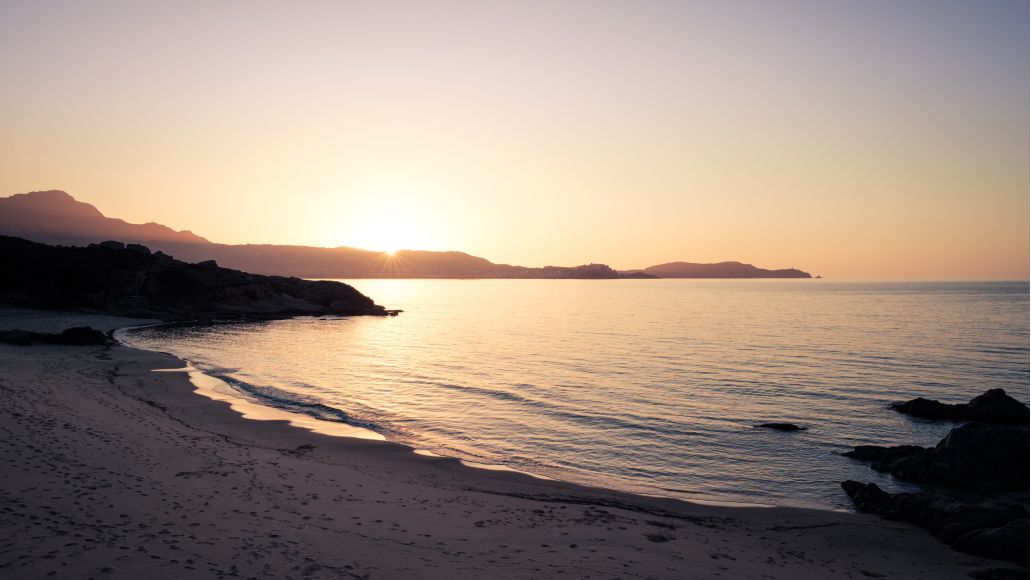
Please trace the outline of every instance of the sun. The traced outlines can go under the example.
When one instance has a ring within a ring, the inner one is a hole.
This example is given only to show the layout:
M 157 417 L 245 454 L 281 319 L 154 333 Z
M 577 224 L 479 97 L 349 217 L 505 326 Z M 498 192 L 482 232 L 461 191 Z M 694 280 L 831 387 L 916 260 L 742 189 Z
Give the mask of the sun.
M 401 212 L 383 212 L 357 224 L 349 233 L 349 245 L 377 252 L 381 252 L 387 256 L 395 256 L 400 250 L 427 249 L 433 246 L 433 236 L 424 223 L 415 216 Z

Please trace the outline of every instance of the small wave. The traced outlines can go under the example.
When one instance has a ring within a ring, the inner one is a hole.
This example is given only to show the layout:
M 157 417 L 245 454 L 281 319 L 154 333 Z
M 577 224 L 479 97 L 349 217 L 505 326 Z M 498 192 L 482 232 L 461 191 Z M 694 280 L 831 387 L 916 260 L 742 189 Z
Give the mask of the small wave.
M 398 429 L 379 423 L 357 418 L 343 410 L 315 401 L 303 396 L 281 390 L 274 387 L 254 385 L 228 374 L 207 369 L 204 373 L 221 380 L 245 397 L 253 398 L 259 403 L 291 412 L 303 414 L 320 420 L 338 422 L 370 430 L 383 435 L 402 435 Z

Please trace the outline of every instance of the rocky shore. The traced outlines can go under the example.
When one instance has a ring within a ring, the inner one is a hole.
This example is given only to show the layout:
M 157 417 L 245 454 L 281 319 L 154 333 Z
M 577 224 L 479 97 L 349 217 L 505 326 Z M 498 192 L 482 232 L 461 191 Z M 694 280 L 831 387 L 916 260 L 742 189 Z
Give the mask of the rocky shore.
M 920 525 L 955 549 L 963 552 L 1001 559 L 1026 565 L 1029 559 L 1029 523 L 1028 514 L 1029 450 L 1028 408 L 999 389 L 992 389 L 965 404 L 950 405 L 922 398 L 891 405 L 894 410 L 919 417 L 953 421 L 962 420 L 971 421 L 954 428 L 933 448 L 908 445 L 890 447 L 860 446 L 842 455 L 869 463 L 873 469 L 891 474 L 898 479 L 930 486 L 925 492 L 889 494 L 875 485 L 850 480 L 840 484 L 860 511 Z
M 1003 389 L 991 389 L 964 404 L 945 404 L 935 400 L 920 398 L 891 405 L 891 408 L 901 413 L 917 417 L 955 421 L 971 421 L 996 424 L 1029 425 L 1029 408 L 1006 394 Z

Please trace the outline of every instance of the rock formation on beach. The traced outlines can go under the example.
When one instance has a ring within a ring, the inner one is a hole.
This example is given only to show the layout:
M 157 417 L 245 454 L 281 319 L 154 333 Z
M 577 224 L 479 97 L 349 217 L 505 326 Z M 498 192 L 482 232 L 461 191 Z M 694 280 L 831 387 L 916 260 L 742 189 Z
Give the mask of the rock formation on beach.
M 14 329 L 10 330 L 0 330 L 0 343 L 4 343 L 25 346 L 36 343 L 75 346 L 86 346 L 109 345 L 115 342 L 104 333 L 91 327 L 72 327 L 58 333 L 46 333 Z
M 920 483 L 944 484 L 981 491 L 1027 490 L 1029 483 L 1029 427 L 969 423 L 953 429 L 933 449 L 914 446 L 882 447 L 874 446 L 861 446 L 843 455 L 859 460 L 872 461 L 871 467 L 879 471 L 887 472 L 902 480 Z
M 1029 536 L 1028 502 L 1029 472 L 1029 428 L 1027 424 L 1028 408 L 999 389 L 992 389 L 963 405 L 949 405 L 921 398 L 891 406 L 900 412 L 926 418 L 972 421 L 952 429 L 934 448 L 906 445 L 890 447 L 859 446 L 842 455 L 870 463 L 873 469 L 890 473 L 901 480 L 935 485 L 937 489 L 916 493 L 887 493 L 874 484 L 846 481 L 841 484 L 859 511 L 919 524 L 957 550 L 974 554 L 1027 564 Z M 1012 492 L 1003 496 L 992 496 L 1001 492 Z
M 943 492 L 927 492 L 890 494 L 882 490 L 874 483 L 866 484 L 849 480 L 841 484 L 860 512 L 877 514 L 889 519 L 905 521 L 921 525 L 947 544 L 960 551 L 1024 564 L 1028 564 L 1029 525 L 1027 503 L 1009 500 L 964 498 Z
M 947 404 L 934 400 L 919 398 L 899 403 L 892 404 L 891 408 L 901 413 L 917 417 L 958 421 L 975 421 L 989 423 L 1027 425 L 1031 416 L 1031 411 L 1021 403 L 1011 397 L 1002 389 L 991 389 L 963 404 Z
M 51 246 L 0 235 L 0 265 L 6 274 L 0 281 L 0 305 L 42 309 L 86 310 L 126 316 L 156 318 L 168 321 L 255 318 L 278 318 L 299 315 L 385 315 L 386 311 L 349 285 L 327 281 L 309 281 L 296 278 L 257 275 L 220 267 L 213 261 L 189 264 L 139 245 L 110 241 L 85 247 Z

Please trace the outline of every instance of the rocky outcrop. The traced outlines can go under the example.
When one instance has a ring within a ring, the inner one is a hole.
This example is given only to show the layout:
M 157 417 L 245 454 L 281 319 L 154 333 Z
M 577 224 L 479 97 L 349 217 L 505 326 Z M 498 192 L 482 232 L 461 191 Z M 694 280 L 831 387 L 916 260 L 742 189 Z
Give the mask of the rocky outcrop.
M 859 460 L 872 462 L 872 467 L 880 471 L 890 471 L 891 466 L 896 462 L 900 460 L 909 458 L 918 454 L 926 450 L 924 447 L 909 445 L 887 447 L 866 445 L 864 446 L 857 446 L 851 451 L 843 453 L 844 456 Z
M 976 580 L 1027 580 L 1028 576 L 1028 572 L 1024 570 L 1004 568 L 988 568 L 990 569 L 977 570 L 969 573 L 968 576 Z
M 951 405 L 921 398 L 891 406 L 900 412 L 925 418 L 972 421 L 951 430 L 933 449 L 910 445 L 888 447 L 859 446 L 842 455 L 870 463 L 873 469 L 889 473 L 902 480 L 939 486 L 938 490 L 915 493 L 889 494 L 874 484 L 846 481 L 841 484 L 859 511 L 922 525 L 955 549 L 973 554 L 1028 564 L 1029 529 L 1027 492 L 1029 484 L 1029 445 L 1028 408 L 999 389 L 992 389 L 965 404 Z M 987 497 L 983 493 L 1018 491 L 1019 500 Z M 995 569 L 984 572 L 983 578 L 1007 578 L 1012 570 Z
M 841 483 L 842 487 L 861 512 L 877 514 L 889 519 L 911 522 L 926 528 L 935 536 L 957 550 L 972 554 L 1026 564 L 1028 560 L 1029 526 L 1027 502 L 1003 500 L 972 500 L 940 492 L 925 492 L 889 494 L 874 484 L 865 484 L 851 480 Z
M 36 344 L 50 344 L 80 346 L 107 345 L 114 344 L 112 340 L 101 331 L 88 327 L 74 327 L 67 329 L 60 333 L 41 333 L 16 329 L 8 330 L 0 330 L 0 343 L 4 343 L 25 346 Z
M 1031 416 L 1028 407 L 1011 397 L 1002 389 L 991 389 L 964 404 L 947 404 L 923 398 L 892 404 L 891 408 L 903 414 L 924 418 L 958 421 L 972 421 L 1001 424 L 1027 425 Z
M 755 425 L 754 428 L 763 428 L 786 432 L 807 430 L 808 429 L 791 423 L 777 422 L 772 422 L 768 423 L 764 423 Z
M 0 304 L 37 309 L 82 309 L 126 316 L 157 318 L 169 321 L 254 318 L 279 318 L 298 315 L 338 314 L 343 315 L 386 315 L 385 310 L 349 285 L 328 281 L 312 281 L 286 277 L 257 275 L 220 267 L 214 262 L 191 264 L 176 260 L 160 252 L 151 253 L 146 247 L 110 241 L 85 247 L 50 246 L 16 238 L 0 236 L 0 266 L 7 275 L 0 277 Z
M 903 480 L 920 483 L 944 484 L 980 491 L 1028 490 L 1029 481 L 1029 427 L 970 423 L 951 430 L 935 447 L 926 449 L 916 446 L 882 447 L 862 446 L 844 454 L 855 459 L 872 462 L 871 467 L 879 471 L 887 472 Z

